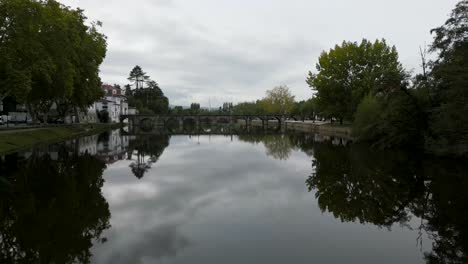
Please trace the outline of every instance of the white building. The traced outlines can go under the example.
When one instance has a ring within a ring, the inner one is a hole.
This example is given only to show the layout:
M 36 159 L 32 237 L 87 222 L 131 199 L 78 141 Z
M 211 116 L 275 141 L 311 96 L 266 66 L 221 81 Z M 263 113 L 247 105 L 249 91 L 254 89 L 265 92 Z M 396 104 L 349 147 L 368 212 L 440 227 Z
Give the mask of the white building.
M 120 122 L 120 115 L 124 115 L 128 114 L 129 109 L 127 99 L 124 94 L 123 90 L 118 87 L 115 87 L 111 85 L 103 85 L 102 87 L 105 93 L 104 97 L 99 101 L 95 103 L 96 110 L 99 111 L 105 110 L 109 113 L 109 117 L 111 122 Z
M 129 107 L 128 104 L 127 99 L 124 92 L 121 88 L 106 84 L 102 86 L 104 93 L 104 97 L 96 102 L 88 108 L 87 114 L 80 116 L 80 120 L 90 123 L 99 121 L 97 117 L 96 113 L 104 110 L 108 112 L 110 121 L 114 123 L 120 122 L 120 115 L 131 115 L 138 114 L 137 108 Z M 128 122 L 127 118 L 124 122 Z

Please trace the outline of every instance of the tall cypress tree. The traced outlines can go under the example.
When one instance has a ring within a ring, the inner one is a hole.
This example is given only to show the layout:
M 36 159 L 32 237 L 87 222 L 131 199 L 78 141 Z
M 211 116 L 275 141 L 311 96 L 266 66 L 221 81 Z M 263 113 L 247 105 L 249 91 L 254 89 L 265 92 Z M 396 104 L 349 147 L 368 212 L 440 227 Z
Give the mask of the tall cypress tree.
M 140 66 L 136 65 L 131 71 L 129 75 L 128 80 L 135 84 L 136 89 L 142 88 L 144 87 L 144 83 L 148 81 L 149 80 L 149 76 L 146 75 L 146 71 L 145 73 Z

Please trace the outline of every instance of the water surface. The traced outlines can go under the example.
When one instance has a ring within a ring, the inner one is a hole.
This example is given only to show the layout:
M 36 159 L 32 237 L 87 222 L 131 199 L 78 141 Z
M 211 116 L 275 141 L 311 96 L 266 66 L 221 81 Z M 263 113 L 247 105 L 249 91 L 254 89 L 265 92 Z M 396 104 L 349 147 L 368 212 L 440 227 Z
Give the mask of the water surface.
M 0 221 L 0 263 L 71 263 L 75 262 L 114 263 L 466 263 L 467 241 L 467 191 L 466 165 L 460 162 L 420 157 L 406 153 L 373 152 L 342 139 L 300 134 L 191 135 L 155 135 L 125 136 L 114 132 L 36 149 L 2 157 L 0 171 L 1 216 Z

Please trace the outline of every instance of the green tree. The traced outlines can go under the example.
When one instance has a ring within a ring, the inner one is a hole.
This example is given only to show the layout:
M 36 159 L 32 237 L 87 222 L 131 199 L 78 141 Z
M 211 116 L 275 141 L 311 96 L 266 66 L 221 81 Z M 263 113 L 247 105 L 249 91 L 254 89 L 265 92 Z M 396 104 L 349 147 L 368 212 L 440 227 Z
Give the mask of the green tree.
M 110 121 L 109 112 L 106 110 L 102 110 L 97 112 L 97 116 L 100 122 L 103 123 L 109 123 Z
M 264 114 L 264 110 L 261 105 L 259 100 L 255 101 L 257 102 L 242 102 L 237 104 L 233 106 L 233 114 L 238 115 L 257 115 Z
M 233 103 L 231 102 L 227 102 L 223 103 L 222 109 L 222 113 L 232 113 L 233 109 Z
M 181 114 L 183 114 L 184 110 L 182 106 L 176 106 L 172 109 L 172 113 L 180 115 Z
M 365 96 L 370 93 L 374 94 L 385 93 L 400 88 L 407 76 L 403 68 L 398 60 L 398 54 L 395 47 L 388 46 L 385 40 L 377 40 L 373 43 L 365 39 L 361 43 L 353 42 L 344 42 L 327 52 L 322 53 L 316 66 L 317 73 L 310 72 L 306 81 L 316 94 L 318 106 L 325 117 L 334 117 L 340 120 L 340 124 L 345 120 L 352 120 L 358 105 Z
M 129 105 L 136 107 L 141 114 L 164 114 L 168 113 L 169 109 L 169 100 L 164 94 L 156 81 L 150 79 L 150 78 L 146 73 L 142 71 L 141 67 L 135 66 L 130 73 L 130 77 L 128 79 L 134 82 L 137 89 L 132 90 L 130 85 L 127 85 L 125 93 L 127 97 Z M 147 83 L 147 87 L 144 87 L 144 83 Z
M 266 97 L 262 99 L 261 103 L 263 107 L 267 113 L 280 114 L 285 114 L 289 113 L 293 110 L 294 104 L 294 97 L 289 90 L 287 86 L 282 85 L 266 91 Z
M 438 53 L 438 57 L 433 63 L 431 74 L 433 89 L 434 106 L 430 111 L 430 117 L 429 121 L 430 127 L 427 143 L 427 147 L 432 153 L 445 154 L 464 155 L 468 154 L 468 53 L 468 1 L 464 0 L 459 2 L 453 11 L 450 18 L 440 27 L 436 28 L 431 31 L 435 36 L 434 41 L 431 47 L 430 51 Z
M 363 99 L 357 110 L 355 120 L 353 124 L 353 133 L 359 141 L 366 141 L 379 148 L 404 148 L 413 149 L 422 147 L 423 144 L 424 116 L 416 100 L 410 93 L 405 90 L 398 90 L 392 92 L 386 96 L 375 96 L 369 95 Z
M 76 66 L 77 64 L 74 87 L 71 99 L 71 102 L 76 115 L 78 118 L 77 109 L 84 111 L 97 100 L 103 96 L 102 83 L 99 74 L 99 68 L 103 61 L 106 55 L 107 47 L 106 36 L 99 32 L 98 29 L 102 24 L 98 22 L 96 23 L 92 23 L 90 27 L 87 27 L 86 31 L 81 30 L 81 44 L 76 49 L 76 54 L 80 54 L 76 57 Z M 85 17 L 80 11 L 80 16 L 83 21 L 78 24 L 83 25 Z
M 97 31 L 100 23 L 90 23 L 90 26 L 86 25 L 86 18 L 81 9 L 72 9 L 52 0 L 44 1 L 22 0 L 5 0 L 0 3 L 0 63 L 0 99 L 7 95 L 13 96 L 17 102 L 26 103 L 33 117 L 40 114 L 45 121 L 51 106 L 54 102 L 62 109 L 58 112 L 66 113 L 71 108 L 84 111 L 93 103 L 102 96 L 101 83 L 98 75 L 99 67 L 106 55 L 106 37 Z
M 358 137 L 358 139 L 366 141 L 370 141 L 377 140 L 378 136 L 377 130 L 377 124 L 379 120 L 379 116 L 381 111 L 383 107 L 382 105 L 375 96 L 369 94 L 362 100 L 358 107 L 353 124 L 353 134 Z
M 145 83 L 149 80 L 149 76 L 144 72 L 140 66 L 136 65 L 131 71 L 129 75 L 128 80 L 134 83 L 136 89 L 143 88 Z
M 40 20 L 42 8 L 41 3 L 34 1 L 8 0 L 0 2 L 0 98 L 1 100 L 7 96 L 12 96 L 17 100 L 23 102 L 31 88 L 31 79 L 34 72 L 39 71 L 39 65 L 46 63 L 40 59 L 40 55 L 42 48 L 39 38 L 41 25 Z
M 310 99 L 297 102 L 295 102 L 293 109 L 291 112 L 292 115 L 303 118 L 312 116 L 316 113 L 316 109 L 315 102 L 314 98 L 310 98 Z
M 200 109 L 200 104 L 198 103 L 191 103 L 190 108 L 190 113 L 195 115 L 199 113 Z

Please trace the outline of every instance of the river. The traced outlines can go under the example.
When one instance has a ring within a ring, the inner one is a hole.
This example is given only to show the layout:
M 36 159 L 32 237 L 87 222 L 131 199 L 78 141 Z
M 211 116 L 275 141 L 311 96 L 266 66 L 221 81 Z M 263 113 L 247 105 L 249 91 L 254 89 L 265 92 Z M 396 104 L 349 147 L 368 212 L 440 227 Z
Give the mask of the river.
M 460 161 L 440 159 L 399 152 L 376 152 L 343 139 L 299 133 L 280 134 L 270 133 L 250 133 L 235 135 L 125 135 L 118 130 L 2 156 L 0 157 L 0 263 L 193 263 L 207 264 L 216 263 L 435 263 L 468 263 L 468 185 L 467 164 Z

